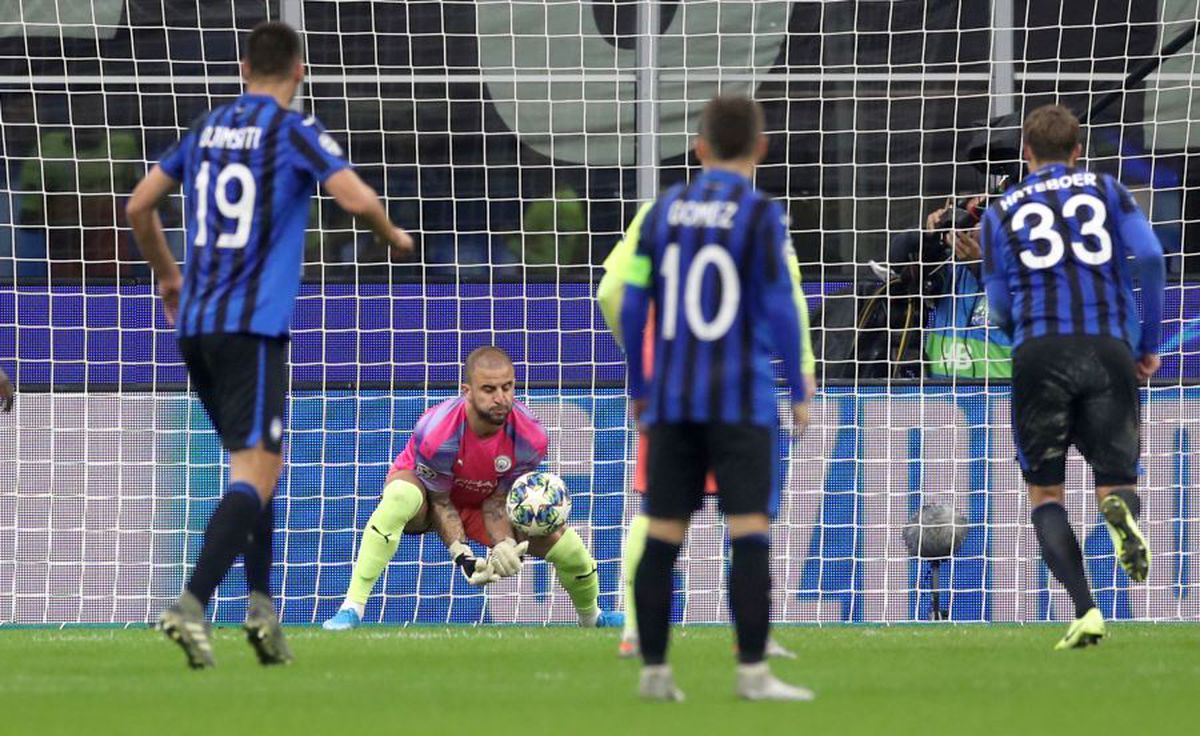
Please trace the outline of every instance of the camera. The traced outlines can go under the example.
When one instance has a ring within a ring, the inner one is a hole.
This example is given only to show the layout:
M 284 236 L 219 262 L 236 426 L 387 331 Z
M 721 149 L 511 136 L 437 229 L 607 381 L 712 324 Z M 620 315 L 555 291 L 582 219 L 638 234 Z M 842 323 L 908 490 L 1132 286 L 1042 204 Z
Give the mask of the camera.
M 969 230 L 977 226 L 995 197 L 1001 194 L 1006 190 L 1010 177 L 1006 174 L 996 174 L 988 177 L 987 186 L 987 194 L 980 197 L 961 197 L 955 200 L 952 205 L 945 210 L 935 224 L 934 231 L 943 232 L 951 230 Z
M 974 202 L 973 199 L 961 198 L 954 202 L 952 206 L 945 210 L 935 224 L 935 231 L 966 230 L 974 228 L 979 222 L 988 205 L 988 201 Z

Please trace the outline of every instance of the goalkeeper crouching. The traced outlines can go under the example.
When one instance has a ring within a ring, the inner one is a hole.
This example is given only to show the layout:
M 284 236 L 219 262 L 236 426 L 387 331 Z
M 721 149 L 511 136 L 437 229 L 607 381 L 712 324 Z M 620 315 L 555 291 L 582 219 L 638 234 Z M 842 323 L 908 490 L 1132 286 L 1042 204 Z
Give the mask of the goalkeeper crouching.
M 571 599 L 582 627 L 621 626 L 623 615 L 601 611 L 598 604 L 599 587 L 596 562 L 577 533 L 568 526 L 548 536 L 519 539 L 506 513 L 505 498 L 515 479 L 536 469 L 546 456 L 547 435 L 532 412 L 514 399 L 515 373 L 510 357 L 498 347 L 481 347 L 467 356 L 461 395 L 430 408 L 419 420 L 405 449 L 395 461 L 385 483 L 382 498 L 367 523 L 345 600 L 339 611 L 322 625 L 327 630 L 353 629 L 361 622 L 368 597 L 381 574 L 397 551 L 402 534 L 421 534 L 435 529 L 468 582 L 480 586 L 520 573 L 525 552 L 542 558 L 555 568 L 556 576 Z M 486 559 L 477 559 L 468 545 L 468 538 L 490 548 Z
M 622 338 L 620 316 L 625 290 L 623 278 L 628 262 L 635 255 L 644 220 L 654 202 L 646 202 L 636 213 L 623 238 L 613 249 L 604 262 L 605 272 L 597 288 L 596 297 L 605 321 L 618 343 L 628 350 Z M 622 573 L 625 583 L 626 616 L 618 653 L 621 658 L 632 658 L 640 655 L 636 613 L 633 592 L 635 573 L 645 548 L 649 519 L 639 508 L 627 528 L 622 559 Z M 808 310 L 801 286 L 801 277 L 798 259 L 793 251 L 789 251 L 787 260 L 792 281 L 794 298 L 799 312 L 804 350 L 803 365 L 804 378 L 810 396 L 816 392 L 815 362 L 809 334 Z M 637 455 L 631 490 L 640 496 L 645 493 L 647 484 L 647 459 L 649 455 L 647 434 L 639 429 Z M 653 355 L 655 314 L 651 304 L 646 326 L 645 339 L 641 347 L 648 380 L 650 369 L 654 364 Z M 795 658 L 795 654 L 781 645 L 773 637 L 768 639 L 766 654 L 772 657 Z M 710 471 L 705 480 L 705 493 L 711 496 L 718 494 L 715 476 Z

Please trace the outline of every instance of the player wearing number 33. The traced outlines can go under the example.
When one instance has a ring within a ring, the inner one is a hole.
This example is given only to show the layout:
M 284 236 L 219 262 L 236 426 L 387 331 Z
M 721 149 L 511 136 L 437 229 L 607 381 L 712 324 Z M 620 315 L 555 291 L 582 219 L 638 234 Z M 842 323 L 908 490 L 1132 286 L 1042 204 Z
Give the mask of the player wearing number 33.
M 284 23 L 263 23 L 246 39 L 242 71 L 248 87 L 243 95 L 200 116 L 133 191 L 127 209 L 138 247 L 153 268 L 168 322 L 174 324 L 191 382 L 230 455 L 230 482 L 210 520 L 196 567 L 179 601 L 164 611 L 159 623 L 165 634 L 183 648 L 191 666 L 199 669 L 214 664 L 204 609 L 237 555 L 244 555 L 251 600 L 244 629 L 264 665 L 291 660 L 269 593 L 273 523 L 271 501 L 281 468 L 289 327 L 302 272 L 304 238 L 311 197 L 318 182 L 347 211 L 362 218 L 400 256 L 412 251 L 412 238 L 393 225 L 374 191 L 352 171 L 337 143 L 314 118 L 288 109 L 304 74 L 299 35 Z M 183 274 L 167 246 L 157 211 L 159 201 L 183 182 L 187 251 Z
M 1144 582 L 1150 570 L 1150 548 L 1136 522 L 1141 506 L 1136 489 L 1140 449 L 1139 384 L 1157 371 L 1164 290 L 1163 254 L 1157 238 L 1127 190 L 1116 179 L 1075 166 L 1081 151 L 1078 120 L 1062 106 L 1045 106 L 1033 111 L 1024 122 L 1024 153 L 1032 173 L 995 201 L 981 223 L 985 286 L 995 323 L 1013 336 L 1012 416 L 1019 463 L 1028 486 L 1031 517 L 1046 565 L 1071 595 L 1076 618 L 1056 648 L 1069 649 L 1095 644 L 1106 635 L 1105 624 L 1089 589 L 1079 544 L 1063 506 L 1066 452 L 1073 443 L 1094 470 L 1096 496 L 1120 563 L 1132 582 Z M 1132 256 L 1142 293 L 1143 315 L 1139 325 L 1128 257 Z
M 601 611 L 598 605 L 599 588 L 596 563 L 577 533 L 568 526 L 545 536 L 525 538 L 515 532 L 504 503 L 515 479 L 536 469 L 546 456 L 547 436 L 533 412 L 514 399 L 515 373 L 509 356 L 497 347 L 480 347 L 467 357 L 461 395 L 430 408 L 418 421 L 403 452 L 396 459 L 383 486 L 382 498 L 366 524 L 344 604 L 323 626 L 327 630 L 348 630 L 361 623 L 366 603 L 374 585 L 398 549 L 402 535 L 437 531 L 455 564 L 470 584 L 480 586 L 520 573 L 525 551 L 549 561 L 574 605 L 581 627 L 619 626 L 624 622 L 621 614 Z M 477 559 L 467 542 L 468 538 L 490 549 L 486 559 Z

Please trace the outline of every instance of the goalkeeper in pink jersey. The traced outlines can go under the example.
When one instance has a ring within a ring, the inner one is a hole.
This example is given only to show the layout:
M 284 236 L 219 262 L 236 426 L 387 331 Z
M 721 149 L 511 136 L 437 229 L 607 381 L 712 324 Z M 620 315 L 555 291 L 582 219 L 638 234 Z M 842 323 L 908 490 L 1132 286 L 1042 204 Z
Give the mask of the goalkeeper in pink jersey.
M 568 526 L 548 536 L 519 539 L 504 508 L 507 493 L 517 478 L 536 469 L 546 456 L 547 436 L 533 412 L 514 399 L 515 373 L 510 357 L 498 347 L 481 347 L 467 357 L 462 394 L 430 409 L 420 418 L 404 451 L 396 458 L 384 486 L 382 497 L 365 528 L 346 598 L 340 610 L 322 625 L 327 630 L 348 630 L 360 624 L 368 596 L 398 548 L 402 533 L 417 534 L 437 530 L 453 561 L 471 584 L 480 586 L 520 573 L 525 552 L 549 561 L 574 604 L 582 627 L 623 626 L 623 615 L 601 611 L 598 605 L 599 586 L 596 563 L 577 533 Z M 490 548 L 487 559 L 477 559 L 466 542 L 468 538 Z

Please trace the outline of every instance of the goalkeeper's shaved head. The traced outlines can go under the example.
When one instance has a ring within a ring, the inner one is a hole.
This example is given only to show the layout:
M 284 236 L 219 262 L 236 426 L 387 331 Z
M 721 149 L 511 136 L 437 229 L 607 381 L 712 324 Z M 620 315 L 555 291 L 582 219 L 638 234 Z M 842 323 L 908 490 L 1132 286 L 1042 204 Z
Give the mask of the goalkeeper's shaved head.
M 493 346 L 482 346 L 472 351 L 468 356 L 465 362 L 463 379 L 465 383 L 471 383 L 479 368 L 488 371 L 500 370 L 513 367 L 511 359 L 503 349 Z
M 493 426 L 503 425 L 512 409 L 515 386 L 515 370 L 511 360 L 505 351 L 495 346 L 485 346 L 473 350 L 466 359 L 464 366 L 463 393 L 474 415 L 484 422 Z

